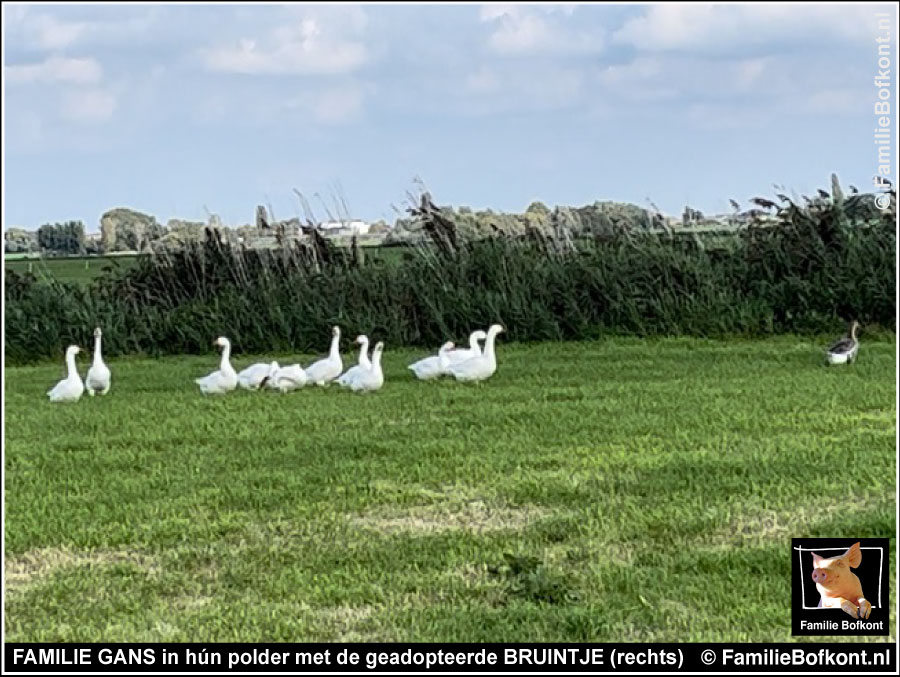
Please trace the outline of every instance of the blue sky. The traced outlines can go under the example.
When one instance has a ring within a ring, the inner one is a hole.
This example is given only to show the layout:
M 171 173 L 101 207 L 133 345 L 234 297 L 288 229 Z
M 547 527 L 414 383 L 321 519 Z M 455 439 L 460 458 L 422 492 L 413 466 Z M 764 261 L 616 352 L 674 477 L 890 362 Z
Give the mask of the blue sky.
M 876 60 L 876 11 L 896 13 L 894 6 L 845 4 L 661 5 L 493 4 L 413 5 L 4 5 L 4 225 L 35 228 L 45 222 L 79 219 L 96 232 L 102 212 L 121 205 L 154 214 L 161 223 L 173 217 L 205 220 L 207 208 L 232 226 L 252 221 L 256 204 L 270 203 L 279 219 L 299 215 L 295 187 L 310 198 L 317 217 L 326 217 L 316 193 L 328 204 L 342 194 L 353 218 L 394 220 L 419 176 L 439 203 L 521 212 L 533 200 L 574 206 L 608 198 L 646 205 L 649 198 L 666 213 L 679 214 L 686 203 L 707 212 L 728 211 L 728 200 L 773 194 L 776 183 L 801 193 L 827 186 L 833 170 L 846 182 L 869 187 L 877 165 L 873 140 Z

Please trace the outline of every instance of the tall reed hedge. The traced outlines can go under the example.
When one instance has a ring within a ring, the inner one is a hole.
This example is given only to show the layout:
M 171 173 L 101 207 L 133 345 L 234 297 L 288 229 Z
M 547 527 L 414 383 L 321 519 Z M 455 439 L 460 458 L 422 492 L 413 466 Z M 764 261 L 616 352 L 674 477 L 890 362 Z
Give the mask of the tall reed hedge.
M 502 322 L 513 341 L 584 339 L 602 334 L 727 336 L 841 330 L 848 318 L 892 328 L 895 323 L 896 200 L 889 211 L 874 210 L 868 202 L 835 196 L 799 205 L 782 195 L 775 225 L 752 225 L 724 243 L 673 234 L 623 232 L 616 237 L 573 242 L 534 232 L 523 238 L 500 237 L 474 242 L 459 242 L 450 222 L 433 220 L 426 211 L 417 212 L 434 244 L 409 250 L 396 261 L 364 256 L 358 249 L 338 250 L 321 241 L 274 250 L 246 250 L 223 243 L 211 234 L 205 242 L 173 253 L 145 256 L 128 273 L 107 273 L 89 286 L 42 282 L 6 271 L 6 359 L 11 364 L 58 356 L 68 343 L 89 345 L 93 326 L 102 326 L 107 354 L 169 354 L 209 352 L 212 338 L 227 334 L 239 352 L 324 351 L 332 324 L 340 325 L 348 338 L 363 332 L 390 345 L 437 346 L 450 337 L 463 340 L 472 329 Z

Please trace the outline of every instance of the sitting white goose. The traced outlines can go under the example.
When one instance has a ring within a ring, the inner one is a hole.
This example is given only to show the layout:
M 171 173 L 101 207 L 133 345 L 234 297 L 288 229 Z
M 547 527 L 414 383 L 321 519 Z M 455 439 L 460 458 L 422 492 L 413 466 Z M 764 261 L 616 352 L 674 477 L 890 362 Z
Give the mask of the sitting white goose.
M 218 337 L 213 344 L 223 348 L 219 371 L 215 371 L 204 377 L 195 379 L 195 383 L 199 386 L 202 393 L 207 394 L 223 394 L 235 389 L 238 381 L 237 375 L 230 362 L 231 343 L 226 337 Z
M 75 355 L 82 350 L 76 345 L 70 345 L 67 349 L 66 353 L 67 377 L 56 384 L 47 394 L 51 402 L 71 402 L 78 401 L 84 392 L 84 385 L 77 371 L 75 363 Z
M 496 335 L 504 331 L 502 325 L 494 324 L 489 329 L 486 336 L 484 350 L 482 354 L 462 362 L 449 364 L 449 372 L 459 381 L 468 382 L 485 380 L 494 374 L 497 368 L 494 346 Z
M 85 386 L 87 391 L 90 396 L 94 396 L 95 392 L 99 391 L 103 395 L 107 394 L 111 386 L 111 372 L 107 366 L 103 361 L 101 353 L 101 340 L 102 332 L 99 326 L 94 331 L 94 344 L 93 363 L 86 375 Z
M 295 364 L 279 368 L 277 363 L 273 362 L 273 370 L 267 381 L 268 387 L 278 390 L 283 393 L 302 388 L 308 383 L 308 377 L 306 372 L 299 364 Z
M 348 385 L 351 390 L 364 392 L 377 390 L 381 388 L 384 382 L 383 372 L 381 366 L 381 358 L 384 345 L 380 340 L 375 346 L 372 355 L 370 368 L 357 373 Z
M 852 363 L 856 358 L 859 347 L 859 342 L 857 336 L 857 331 L 859 327 L 859 321 L 853 320 L 847 334 L 830 346 L 827 350 L 826 358 L 829 364 L 841 364 Z
M 340 330 L 338 326 L 333 326 L 333 336 L 329 354 L 327 358 L 321 359 L 307 367 L 305 371 L 310 383 L 322 386 L 339 377 L 342 371 L 343 364 L 339 350 Z
M 336 380 L 336 384 L 343 386 L 349 386 L 349 383 L 355 378 L 358 373 L 371 367 L 371 362 L 368 356 L 368 350 L 369 340 L 367 336 L 363 335 L 358 335 L 355 342 L 361 346 L 358 360 L 358 364 L 350 368 Z
M 420 360 L 408 366 L 408 369 L 412 370 L 417 378 L 421 380 L 431 380 L 447 373 L 450 363 L 448 357 L 448 352 L 453 350 L 455 346 L 454 342 L 448 341 L 441 346 L 437 356 L 431 356 Z
M 237 374 L 238 384 L 241 387 L 248 390 L 259 390 L 279 367 L 277 362 L 271 363 L 256 363 L 249 366 Z
M 470 348 L 466 349 L 452 350 L 447 353 L 447 357 L 450 364 L 459 363 L 480 355 L 482 351 L 479 345 L 479 340 L 486 340 L 487 334 L 482 330 L 476 330 L 470 334 Z

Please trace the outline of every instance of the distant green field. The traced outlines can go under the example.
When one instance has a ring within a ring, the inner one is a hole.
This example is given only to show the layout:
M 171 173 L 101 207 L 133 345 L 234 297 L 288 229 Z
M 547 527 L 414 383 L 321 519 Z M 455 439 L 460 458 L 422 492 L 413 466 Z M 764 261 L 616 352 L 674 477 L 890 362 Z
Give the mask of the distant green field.
M 69 282 L 88 283 L 103 272 L 104 267 L 110 266 L 127 268 L 133 266 L 138 257 L 131 255 L 126 256 L 102 257 L 71 257 L 24 259 L 5 259 L 5 269 L 14 271 L 20 274 L 31 272 L 40 279 L 49 280 L 54 279 L 63 282 Z
M 617 340 L 498 346 L 499 372 L 484 385 L 416 381 L 405 366 L 427 351 L 387 348 L 383 390 L 362 396 L 332 386 L 289 393 L 235 391 L 223 397 L 203 397 L 192 380 L 218 367 L 219 354 L 161 359 L 110 359 L 112 392 L 68 405 L 51 405 L 44 394 L 64 373 L 61 356 L 55 363 L 7 369 L 5 473 L 6 638 L 15 642 L 355 641 L 474 642 L 674 641 L 791 642 L 791 537 L 881 537 L 895 534 L 895 340 L 865 341 L 858 363 L 844 369 L 823 366 L 822 345 L 828 340 L 785 336 L 761 341 Z M 270 359 L 308 364 L 313 355 L 238 355 L 235 367 Z M 896 589 L 886 605 L 894 615 Z M 77 362 L 83 374 L 90 355 Z
M 130 255 L 90 257 L 26 258 L 16 255 L 5 255 L 5 269 L 21 274 L 30 272 L 42 280 L 57 280 L 61 282 L 73 282 L 87 284 L 100 275 L 106 267 L 111 265 L 125 269 L 134 265 L 137 259 L 137 255 Z M 367 246 L 362 249 L 362 256 L 369 259 L 378 258 L 387 261 L 400 261 L 404 253 L 413 255 L 412 250 L 400 247 L 383 247 Z

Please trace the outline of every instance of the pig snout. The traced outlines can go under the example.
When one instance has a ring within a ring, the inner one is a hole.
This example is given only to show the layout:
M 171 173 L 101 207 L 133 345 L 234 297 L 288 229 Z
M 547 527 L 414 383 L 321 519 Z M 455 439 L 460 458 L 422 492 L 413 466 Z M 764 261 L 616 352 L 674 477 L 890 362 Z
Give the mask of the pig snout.
M 826 571 L 818 569 L 814 569 L 812 573 L 812 577 L 813 581 L 819 584 L 825 585 L 828 580 L 828 575 Z

